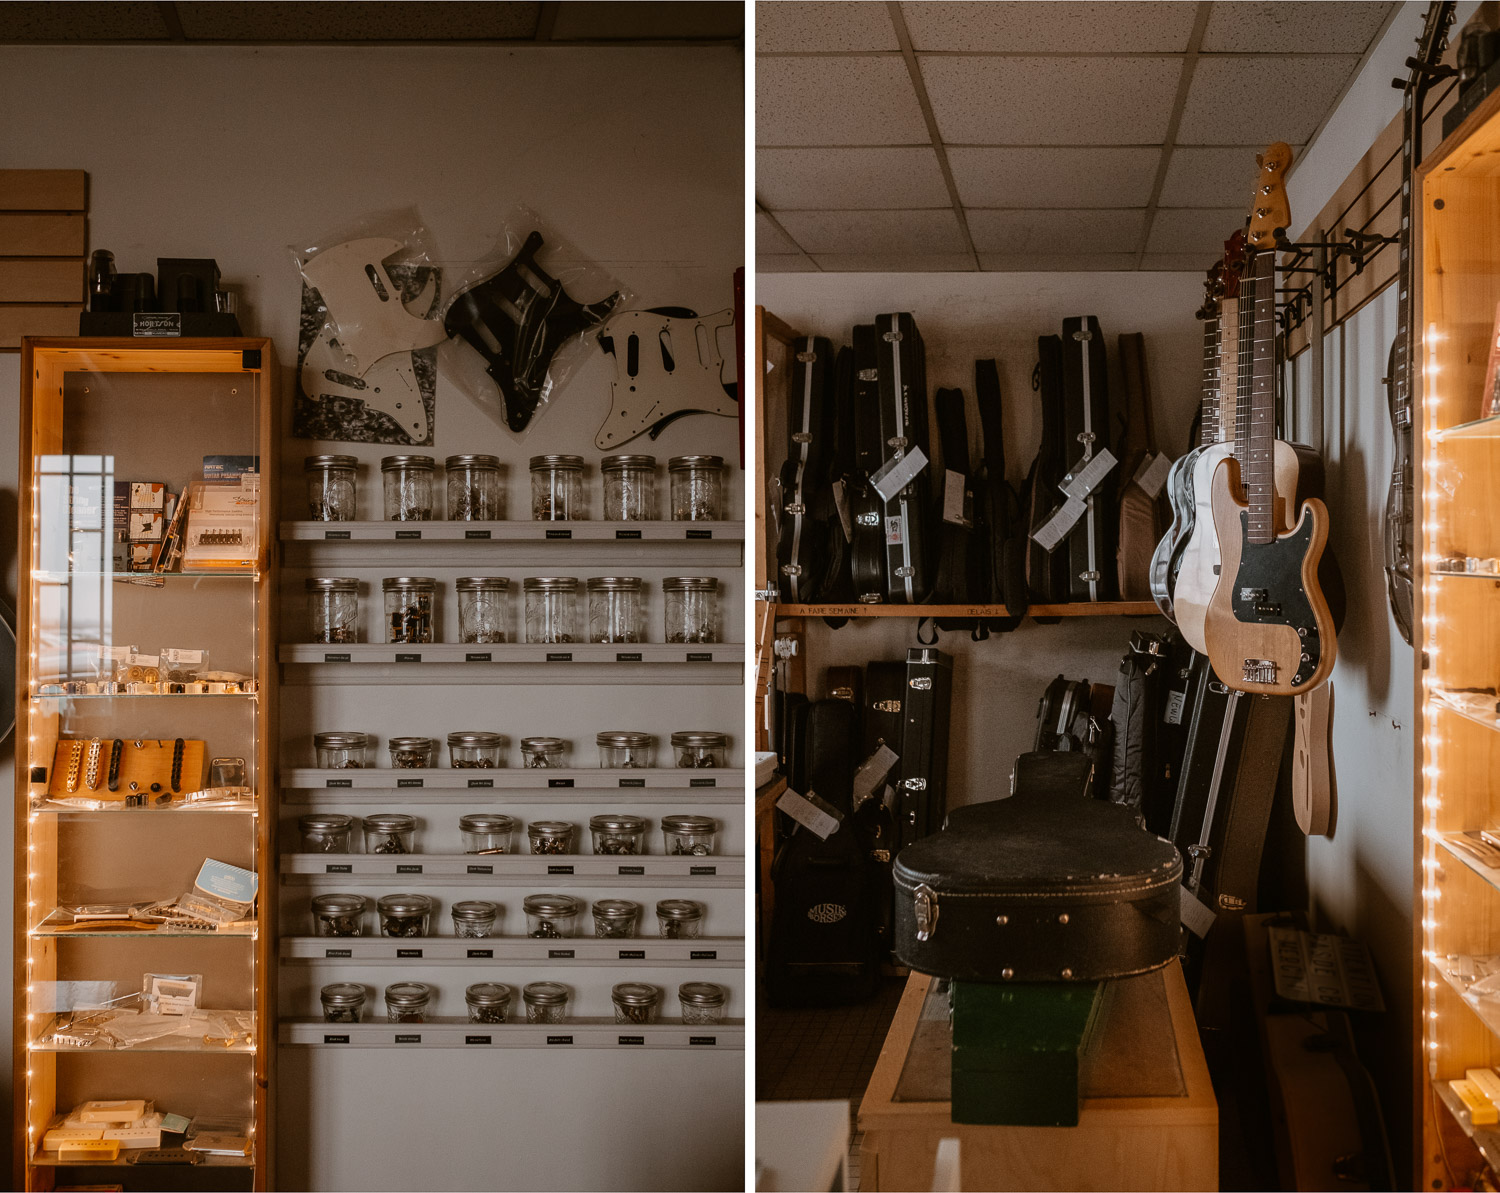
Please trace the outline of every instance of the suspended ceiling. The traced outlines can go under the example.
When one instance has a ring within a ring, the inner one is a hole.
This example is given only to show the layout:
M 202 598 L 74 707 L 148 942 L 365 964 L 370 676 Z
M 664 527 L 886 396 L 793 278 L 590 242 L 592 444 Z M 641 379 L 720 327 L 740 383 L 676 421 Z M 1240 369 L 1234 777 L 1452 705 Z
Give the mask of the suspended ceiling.
M 786 0 L 755 5 L 757 262 L 758 271 L 1202 270 L 1244 218 L 1255 174 L 1254 153 L 1276 139 L 1301 152 L 1337 104 L 1399 5 L 1394 3 L 1238 2 L 808 2 Z

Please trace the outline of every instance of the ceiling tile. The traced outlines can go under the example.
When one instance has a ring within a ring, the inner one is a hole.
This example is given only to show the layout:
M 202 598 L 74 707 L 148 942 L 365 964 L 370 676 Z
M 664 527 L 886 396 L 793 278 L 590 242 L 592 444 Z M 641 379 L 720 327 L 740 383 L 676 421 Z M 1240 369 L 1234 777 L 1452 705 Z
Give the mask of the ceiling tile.
M 974 259 L 966 253 L 954 254 L 917 254 L 913 255 L 869 254 L 820 254 L 815 257 L 818 267 L 825 272 L 973 272 L 975 268 Z
M 964 253 L 965 247 L 956 216 L 951 209 L 901 211 L 803 211 L 778 213 L 777 217 L 786 231 L 803 250 L 811 254 L 879 254 L 904 255 Z
M 744 5 L 727 0 L 635 0 L 627 5 L 599 0 L 571 0 L 557 6 L 557 17 L 552 33 L 552 40 L 578 40 L 582 39 L 625 40 L 699 38 L 738 38 L 744 33 Z
M 965 206 L 1059 208 L 1146 206 L 1161 153 L 1157 148 L 959 148 L 947 152 L 961 201 Z
M 799 249 L 764 212 L 756 211 L 755 240 L 757 253 L 799 253 Z
M 967 209 L 966 214 L 973 243 L 978 252 L 1017 254 L 1060 254 L 1133 253 L 1138 249 L 1145 216 L 1144 210 L 1015 210 L 1007 211 Z
M 1205 269 L 1223 252 L 1223 242 L 1244 224 L 1246 209 L 1159 209 L 1155 215 L 1146 246 L 1147 253 L 1203 254 Z
M 3 37 L 8 41 L 43 41 L 166 40 L 170 36 L 157 3 L 128 2 L 95 2 L 63 3 L 17 0 L 4 4 Z
M 1183 52 L 1187 47 L 1195 17 L 1195 4 L 1167 2 L 1133 2 L 1126 0 L 1103 3 L 1053 2 L 951 2 L 947 0 L 925 0 L 919 3 L 905 2 L 901 7 L 915 50 L 991 52 Z
M 1360 59 L 1346 56 L 1292 56 L 1258 55 L 1247 58 L 1201 58 L 1198 62 L 1177 135 L 1178 145 L 1263 145 L 1278 140 L 1295 143 L 1306 142 L 1338 98 Z
M 1024 145 L 1152 144 L 1165 138 L 1183 60 L 1167 56 L 1120 59 L 1060 57 L 1022 58 L 924 55 L 918 59 L 941 134 L 948 144 Z
M 950 206 L 951 200 L 933 148 L 822 148 L 810 149 L 759 149 L 755 158 L 756 198 L 761 205 L 775 210 L 800 209 L 888 209 Z
M 1137 254 L 1132 253 L 1077 254 L 980 254 L 980 267 L 986 271 L 1011 272 L 1093 272 L 1134 270 Z
M 422 41 L 533 38 L 541 6 L 536 3 L 475 4 L 441 0 L 421 4 L 350 2 L 267 3 L 256 0 L 181 0 L 175 7 L 185 34 L 189 39 L 323 41 L 400 40 Z
M 822 3 L 768 2 L 755 4 L 755 43 L 757 52 L 897 51 L 899 46 L 884 3 L 831 1 Z
M 1342 53 L 1362 55 L 1383 25 L 1394 4 L 1346 1 L 1331 3 L 1242 2 L 1212 4 L 1202 47 L 1205 52 L 1296 53 Z
M 800 146 L 807 145 L 911 145 L 931 143 L 904 60 L 899 57 L 771 57 L 756 60 L 756 144 Z
M 815 272 L 819 268 L 810 258 L 802 254 L 756 254 L 756 272 L 763 274 L 772 273 Z
M 1164 253 L 1145 253 L 1142 258 L 1140 269 L 1156 271 L 1189 272 L 1203 274 L 1219 259 L 1215 256 L 1206 258 L 1200 254 Z
M 1196 148 L 1179 146 L 1173 150 L 1159 202 L 1164 207 L 1229 207 L 1240 203 L 1247 209 L 1258 173 L 1254 150 L 1248 147 L 1234 148 Z

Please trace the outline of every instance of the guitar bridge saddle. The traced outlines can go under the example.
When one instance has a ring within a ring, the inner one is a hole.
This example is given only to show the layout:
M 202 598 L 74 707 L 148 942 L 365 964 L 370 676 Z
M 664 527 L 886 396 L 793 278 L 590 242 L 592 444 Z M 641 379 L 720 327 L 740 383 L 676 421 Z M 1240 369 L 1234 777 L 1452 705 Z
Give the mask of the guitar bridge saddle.
M 1272 660 L 1246 658 L 1243 662 L 1242 681 L 1247 683 L 1274 684 L 1277 678 L 1277 664 Z

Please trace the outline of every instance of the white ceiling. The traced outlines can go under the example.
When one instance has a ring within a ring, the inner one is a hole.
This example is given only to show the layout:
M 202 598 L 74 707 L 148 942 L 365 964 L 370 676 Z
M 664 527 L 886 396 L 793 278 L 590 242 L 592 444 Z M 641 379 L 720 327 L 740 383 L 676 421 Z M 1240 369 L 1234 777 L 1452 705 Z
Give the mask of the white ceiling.
M 1221 254 L 1222 242 L 1243 222 L 1256 170 L 1253 154 L 1272 141 L 1285 140 L 1299 152 L 1327 119 L 1398 5 L 1394 3 L 1222 0 L 963 2 L 932 0 L 902 3 L 762 0 L 755 5 L 757 266 L 761 272 L 848 271 L 1203 269 Z

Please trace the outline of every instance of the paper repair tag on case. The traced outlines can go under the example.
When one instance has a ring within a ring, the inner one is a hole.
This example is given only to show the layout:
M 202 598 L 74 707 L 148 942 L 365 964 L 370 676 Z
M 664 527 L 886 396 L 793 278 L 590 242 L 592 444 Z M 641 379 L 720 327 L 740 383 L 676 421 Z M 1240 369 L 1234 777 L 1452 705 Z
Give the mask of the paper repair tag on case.
M 870 481 L 885 502 L 890 502 L 928 465 L 928 459 L 919 447 L 914 447 L 899 458 L 889 461 L 870 476 Z
M 853 803 L 856 808 L 873 795 L 874 791 L 886 778 L 899 756 L 886 745 L 882 744 L 860 767 L 853 778 Z
M 1076 466 L 1063 480 L 1059 486 L 1065 496 L 1071 498 L 1083 499 L 1091 493 L 1117 464 L 1117 460 L 1107 448 L 1102 448 L 1086 462 Z
M 1056 548 L 1076 525 L 1087 509 L 1085 500 L 1069 497 L 1062 505 L 1056 509 L 1046 522 L 1031 534 L 1032 540 L 1050 553 Z
M 971 529 L 973 525 L 973 493 L 964 474 L 948 469 L 944 476 L 944 491 L 942 521 Z
M 252 871 L 245 870 L 213 859 L 206 859 L 202 866 L 195 882 L 196 889 L 230 902 L 248 904 L 254 901 L 258 887 L 258 875 Z
M 829 805 L 818 799 L 814 793 L 809 799 L 788 788 L 778 800 L 776 806 L 821 839 L 827 839 L 839 826 L 839 818 L 827 809 Z
M 1201 938 L 1211 929 L 1216 919 L 1216 913 L 1183 885 L 1179 890 L 1180 912 L 1180 922 L 1195 935 Z
M 1173 461 L 1164 453 L 1149 454 L 1143 459 L 1133 478 L 1134 483 L 1153 499 L 1159 495 L 1170 473 Z

